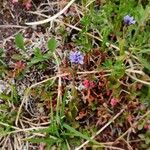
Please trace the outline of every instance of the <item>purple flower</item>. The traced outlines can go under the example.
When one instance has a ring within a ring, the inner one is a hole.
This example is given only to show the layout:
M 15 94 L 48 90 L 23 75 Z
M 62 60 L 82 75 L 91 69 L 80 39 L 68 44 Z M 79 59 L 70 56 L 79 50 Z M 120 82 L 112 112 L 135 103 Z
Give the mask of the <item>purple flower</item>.
M 83 64 L 84 57 L 82 53 L 81 55 L 81 52 L 77 51 L 73 52 L 74 51 L 70 52 L 70 54 L 69 58 L 71 62 L 72 63 L 79 64 Z
M 124 23 L 127 25 L 135 24 L 136 20 L 135 22 L 134 18 L 128 15 L 127 14 L 124 18 Z

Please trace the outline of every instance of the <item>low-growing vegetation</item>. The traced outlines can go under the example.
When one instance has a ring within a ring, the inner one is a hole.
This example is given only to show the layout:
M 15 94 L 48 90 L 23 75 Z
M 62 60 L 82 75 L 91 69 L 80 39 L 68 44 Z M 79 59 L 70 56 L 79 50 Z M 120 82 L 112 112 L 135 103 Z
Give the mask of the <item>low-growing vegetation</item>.
M 40 0 L 3 0 L 0 4 L 0 28 L 1 32 L 0 39 L 0 149 L 5 150 L 78 150 L 86 149 L 97 150 L 150 150 L 150 62 L 150 4 L 149 0 L 69 0 L 62 0 L 58 1 L 48 0 L 38 1 Z

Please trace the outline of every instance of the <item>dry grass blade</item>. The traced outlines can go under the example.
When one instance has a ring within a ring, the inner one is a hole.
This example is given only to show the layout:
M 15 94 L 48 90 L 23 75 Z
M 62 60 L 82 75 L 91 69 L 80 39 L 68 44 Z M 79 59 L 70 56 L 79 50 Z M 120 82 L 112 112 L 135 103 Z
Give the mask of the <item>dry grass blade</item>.
M 136 77 L 131 75 L 132 74 L 126 73 L 129 77 L 136 81 L 146 85 L 150 85 L 150 82 L 145 81 L 141 80 Z
M 0 25 L 0 28 L 21 28 L 25 29 L 29 27 L 28 26 L 24 26 L 16 25 Z
M 76 0 L 71 0 L 63 9 L 53 16 L 47 19 L 35 22 L 25 23 L 28 25 L 38 25 L 42 24 L 47 23 L 54 20 L 64 13 L 75 1 Z

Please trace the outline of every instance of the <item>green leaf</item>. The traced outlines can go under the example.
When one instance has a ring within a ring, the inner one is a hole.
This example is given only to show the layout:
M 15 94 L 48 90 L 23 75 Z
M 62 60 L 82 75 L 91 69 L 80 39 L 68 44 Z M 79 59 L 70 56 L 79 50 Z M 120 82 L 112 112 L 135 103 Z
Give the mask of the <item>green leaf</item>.
M 144 125 L 143 124 L 139 124 L 141 125 L 138 125 L 138 130 L 142 130 Z
M 43 59 L 48 60 L 50 58 L 50 54 L 48 52 L 43 55 Z
M 38 56 L 42 56 L 42 52 L 41 51 L 38 47 L 34 49 L 34 55 L 38 57 Z
M 48 42 L 48 49 L 52 52 L 54 52 L 56 49 L 57 45 L 57 41 L 53 38 L 51 38 Z
M 87 136 L 76 130 L 72 127 L 64 123 L 63 126 L 65 128 L 68 130 L 72 133 L 73 133 L 74 136 L 81 137 L 82 138 L 90 141 L 97 144 L 101 144 Z M 66 133 L 66 136 L 68 134 L 69 136 L 70 133 Z
M 57 138 L 55 139 L 54 139 L 50 137 L 48 138 L 40 138 L 26 139 L 26 140 L 33 143 L 45 143 L 49 145 L 52 145 L 57 142 L 62 142 L 62 140 Z
M 114 65 L 112 70 L 111 74 L 114 78 L 118 78 L 118 79 L 122 78 L 125 73 L 125 67 L 122 61 L 117 60 Z
M 106 62 L 103 63 L 103 67 L 107 69 L 111 69 L 113 65 L 113 64 L 112 60 L 108 59 L 104 61 Z
M 150 49 L 143 49 L 138 53 L 150 53 Z
M 150 63 L 147 59 L 142 56 L 139 56 L 140 60 L 144 67 L 150 71 Z
M 37 64 L 37 63 L 45 61 L 46 60 L 42 57 L 36 57 L 32 58 L 31 62 L 29 62 L 29 65 Z
M 119 39 L 119 46 L 120 52 L 120 56 L 125 54 L 124 48 L 125 46 L 125 39 Z
M 22 35 L 19 33 L 15 36 L 15 43 L 18 48 L 22 50 L 25 50 L 24 44 L 24 40 Z

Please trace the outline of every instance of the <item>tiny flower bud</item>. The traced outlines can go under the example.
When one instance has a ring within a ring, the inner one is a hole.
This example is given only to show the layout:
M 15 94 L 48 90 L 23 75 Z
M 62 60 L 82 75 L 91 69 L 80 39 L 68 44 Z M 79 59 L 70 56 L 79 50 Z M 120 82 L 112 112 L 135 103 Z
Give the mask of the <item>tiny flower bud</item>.
M 116 98 L 112 98 L 110 102 L 111 106 L 113 107 L 117 105 L 118 101 Z

